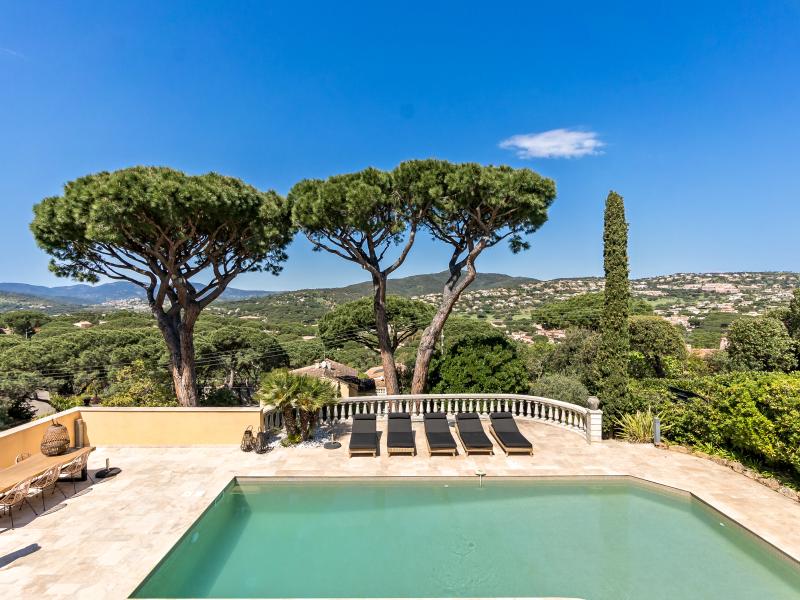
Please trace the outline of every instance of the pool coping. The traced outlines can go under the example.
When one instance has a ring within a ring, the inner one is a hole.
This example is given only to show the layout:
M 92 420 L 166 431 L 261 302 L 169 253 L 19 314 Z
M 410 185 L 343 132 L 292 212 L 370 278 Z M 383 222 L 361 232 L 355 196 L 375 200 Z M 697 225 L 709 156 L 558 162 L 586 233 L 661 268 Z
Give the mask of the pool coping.
M 711 502 L 688 490 L 635 475 L 625 474 L 593 475 L 511 475 L 489 476 L 483 473 L 479 476 L 493 481 L 538 482 L 631 482 L 642 487 L 654 489 L 667 494 L 697 501 L 708 509 L 720 515 L 740 528 L 767 551 L 800 570 L 800 561 L 796 558 L 731 516 Z M 226 490 L 241 480 L 252 482 L 299 483 L 315 483 L 394 482 L 398 483 L 456 481 L 460 482 L 475 481 L 477 474 L 470 476 L 436 476 L 430 475 L 408 476 L 302 476 L 233 475 L 214 496 L 208 504 L 178 537 L 166 552 L 127 596 L 129 600 L 140 589 L 209 510 L 214 507 Z M 583 600 L 575 597 L 514 597 L 520 600 Z M 401 600 L 388 597 L 379 598 L 361 598 L 358 600 Z M 477 600 L 479 597 L 471 598 L 458 597 L 449 600 Z M 484 600 L 507 600 L 509 597 L 492 597 Z M 316 598 L 307 600 L 341 600 L 341 598 Z M 205 598 L 202 600 L 227 600 L 224 598 Z M 292 597 L 291 600 L 306 600 L 302 597 Z M 149 598 L 143 600 L 167 600 L 156 598 Z M 448 600 L 437 596 L 435 600 Z M 406 598 L 402 600 L 416 600 Z

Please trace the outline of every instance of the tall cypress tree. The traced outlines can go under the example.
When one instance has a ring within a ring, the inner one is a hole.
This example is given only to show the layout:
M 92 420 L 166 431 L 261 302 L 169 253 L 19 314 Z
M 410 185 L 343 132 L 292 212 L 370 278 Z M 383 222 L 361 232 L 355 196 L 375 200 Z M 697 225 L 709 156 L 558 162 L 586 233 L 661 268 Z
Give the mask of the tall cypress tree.
M 604 223 L 604 255 L 605 289 L 601 331 L 602 335 L 600 358 L 601 385 L 600 396 L 606 413 L 604 421 L 611 422 L 611 417 L 618 413 L 628 396 L 628 356 L 630 345 L 628 324 L 630 292 L 629 286 L 628 243 L 628 226 L 625 217 L 623 197 L 611 190 L 606 201 Z
M 800 288 L 798 288 L 793 291 L 793 295 L 789 305 L 788 311 L 786 316 L 784 322 L 790 335 L 796 340 L 800 340 Z

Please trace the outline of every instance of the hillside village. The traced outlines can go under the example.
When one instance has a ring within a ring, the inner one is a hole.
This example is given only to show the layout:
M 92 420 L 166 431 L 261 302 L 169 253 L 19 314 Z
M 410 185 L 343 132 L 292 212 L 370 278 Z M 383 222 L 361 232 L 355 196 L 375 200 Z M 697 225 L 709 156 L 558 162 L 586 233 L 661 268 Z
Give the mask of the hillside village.
M 800 274 L 784 272 L 740 272 L 736 273 L 683 273 L 631 280 L 632 296 L 647 301 L 653 308 L 653 312 L 686 329 L 687 333 L 701 326 L 707 317 L 721 313 L 735 316 L 760 314 L 788 303 L 793 289 L 800 286 Z M 466 291 L 456 309 L 456 313 L 490 320 L 496 326 L 506 328 L 513 337 L 522 341 L 532 341 L 534 335 L 544 335 L 552 340 L 562 337 L 564 332 L 560 330 L 547 330 L 536 323 L 523 323 L 530 315 L 530 311 L 546 304 L 581 294 L 601 292 L 605 286 L 602 278 L 589 277 L 532 282 L 513 286 Z M 433 304 L 437 302 L 439 294 L 432 293 L 412 297 Z M 528 325 L 523 330 L 514 325 Z
M 730 322 L 741 315 L 756 315 L 787 304 L 794 288 L 800 287 L 800 273 L 782 272 L 735 272 L 731 273 L 682 273 L 631 280 L 632 296 L 646 301 L 656 314 L 685 329 L 688 343 L 698 347 L 718 347 Z M 545 328 L 531 319 L 531 311 L 551 303 L 583 294 L 602 292 L 604 280 L 598 277 L 540 280 L 484 273 L 463 295 L 455 310 L 456 314 L 485 320 L 515 339 L 530 343 L 539 335 L 553 341 L 564 336 L 563 330 Z M 218 302 L 210 308 L 213 313 L 246 319 L 264 318 L 268 321 L 297 324 L 308 338 L 313 337 L 315 323 L 336 305 L 368 295 L 369 289 L 365 283 L 339 288 L 302 290 L 269 294 L 255 291 L 256 297 Z M 52 314 L 63 314 L 89 310 L 105 313 L 124 310 L 147 311 L 147 304 L 136 297 L 105 299 L 95 304 L 72 305 L 42 297 L 13 294 L 13 301 L 4 306 L 0 291 L 0 310 L 27 308 L 46 310 Z M 389 292 L 433 304 L 438 303 L 441 273 L 392 279 Z
M 632 294 L 653 304 L 655 313 L 665 317 L 687 317 L 715 312 L 725 312 L 743 314 L 756 314 L 786 304 L 791 296 L 792 290 L 800 285 L 800 273 L 753 273 L 738 273 L 676 274 L 631 280 Z M 602 291 L 604 286 L 603 278 L 589 277 L 587 278 L 559 279 L 527 283 L 508 288 L 504 287 L 467 291 L 456 309 L 465 314 L 492 316 L 521 313 L 556 300 L 562 300 L 575 295 Z M 412 297 L 432 303 L 437 302 L 438 294 L 434 293 Z

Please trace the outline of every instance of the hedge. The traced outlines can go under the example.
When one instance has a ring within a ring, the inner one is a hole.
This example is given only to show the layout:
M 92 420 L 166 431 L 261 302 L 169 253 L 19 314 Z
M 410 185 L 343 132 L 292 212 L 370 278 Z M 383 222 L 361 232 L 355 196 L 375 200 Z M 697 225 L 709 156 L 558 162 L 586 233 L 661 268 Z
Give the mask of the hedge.
M 677 400 L 672 394 L 671 401 L 659 407 L 665 436 L 671 441 L 691 445 L 707 445 L 741 454 L 761 462 L 770 467 L 785 471 L 795 478 L 800 477 L 800 373 L 787 374 L 777 373 L 740 372 L 671 383 L 698 395 L 685 400 Z M 666 385 L 662 383 L 662 394 L 669 396 Z

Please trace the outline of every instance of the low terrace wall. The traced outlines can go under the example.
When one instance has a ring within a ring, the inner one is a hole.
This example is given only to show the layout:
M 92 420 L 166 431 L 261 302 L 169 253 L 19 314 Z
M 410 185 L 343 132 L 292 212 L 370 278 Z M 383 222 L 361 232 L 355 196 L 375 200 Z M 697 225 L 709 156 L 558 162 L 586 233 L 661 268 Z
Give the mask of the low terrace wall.
M 272 407 L 198 407 L 192 408 L 170 407 L 134 408 L 112 407 L 77 407 L 0 433 L 0 469 L 13 464 L 17 454 L 39 452 L 42 437 L 53 419 L 64 425 L 69 432 L 71 444 L 75 445 L 75 421 L 81 419 L 84 425 L 84 445 L 102 446 L 147 447 L 230 446 L 239 444 L 244 430 L 251 426 L 255 433 L 262 425 L 269 429 L 283 425 L 281 415 Z M 348 420 L 355 414 L 374 413 L 380 416 L 396 411 L 406 411 L 416 415 L 441 411 L 453 415 L 462 412 L 477 412 L 485 416 L 494 411 L 510 411 L 518 418 L 535 420 L 574 432 L 590 443 L 601 439 L 602 412 L 542 397 L 507 394 L 430 394 L 426 395 L 379 396 L 346 398 L 320 412 L 322 422 L 336 422 Z
M 74 446 L 74 421 L 80 417 L 80 410 L 75 407 L 66 411 L 53 415 L 0 432 L 0 469 L 14 464 L 16 456 L 22 453 L 34 454 L 40 451 L 40 446 L 43 435 L 54 419 L 67 428 L 70 436 L 70 443 Z
M 75 443 L 75 420 L 82 419 L 84 423 L 84 444 L 96 446 L 156 447 L 163 446 L 228 446 L 238 444 L 246 427 L 250 426 L 257 432 L 261 422 L 261 411 L 260 407 L 202 408 L 132 408 L 110 407 L 77 407 L 0 433 L 0 469 L 13 464 L 17 455 L 25 452 L 33 454 L 40 451 L 40 444 L 45 431 L 54 419 L 65 426 L 69 432 L 71 445 Z
M 261 423 L 261 409 L 257 407 L 137 408 L 93 407 L 81 409 L 81 415 L 86 425 L 87 443 L 96 446 L 138 446 L 142 447 L 171 446 L 215 446 L 239 444 L 246 427 L 251 426 L 256 433 Z

